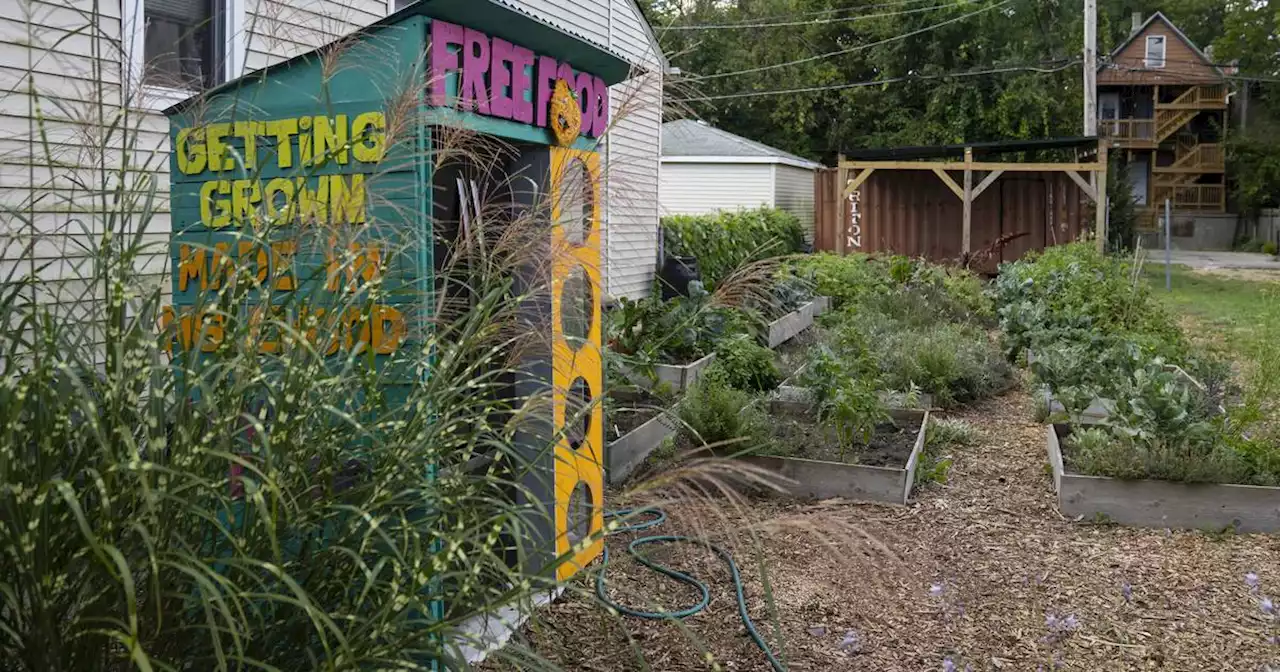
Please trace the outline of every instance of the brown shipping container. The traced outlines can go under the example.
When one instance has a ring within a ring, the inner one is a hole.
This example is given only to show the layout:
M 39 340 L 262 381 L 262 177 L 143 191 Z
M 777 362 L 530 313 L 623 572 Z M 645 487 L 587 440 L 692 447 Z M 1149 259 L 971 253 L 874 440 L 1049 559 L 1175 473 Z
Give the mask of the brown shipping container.
M 856 198 L 859 222 L 851 222 L 851 199 L 832 200 L 831 195 L 839 186 L 838 171 L 831 169 L 822 173 L 817 198 L 822 210 L 817 219 L 821 232 L 815 236 L 815 249 L 837 252 L 895 253 L 937 261 L 959 261 L 962 257 L 963 202 L 930 170 L 877 169 L 860 187 Z M 971 252 L 980 258 L 974 259 L 974 269 L 993 273 L 999 262 L 1017 260 L 1028 251 L 1076 240 L 1091 217 L 1084 193 L 1062 172 L 1008 172 L 1004 173 L 975 200 L 972 209 Z M 1010 237 L 1001 248 L 997 241 Z M 959 182 L 959 171 L 950 174 Z M 982 178 L 980 173 L 974 179 L 975 185 Z

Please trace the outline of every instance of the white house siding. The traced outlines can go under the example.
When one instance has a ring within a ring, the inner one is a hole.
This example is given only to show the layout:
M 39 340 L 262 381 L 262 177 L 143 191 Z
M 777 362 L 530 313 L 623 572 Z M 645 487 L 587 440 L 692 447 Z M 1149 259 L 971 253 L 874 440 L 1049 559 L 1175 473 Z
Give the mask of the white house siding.
M 633 0 L 612 0 L 610 47 L 633 63 L 634 78 L 610 90 L 613 126 L 607 138 L 609 159 L 607 249 L 607 289 L 614 296 L 641 297 L 649 292 L 657 262 L 659 211 L 661 138 L 664 61 L 652 36 Z
M 388 6 L 386 0 L 247 0 L 245 26 L 248 36 L 246 43 L 246 67 L 248 71 L 259 69 L 323 45 L 386 16 Z
M 774 171 L 775 194 L 774 201 L 777 208 L 791 213 L 797 217 L 805 231 L 806 241 L 812 243 L 814 230 L 814 170 L 780 164 L 776 164 L 772 167 Z
M 663 216 L 679 214 L 708 214 L 723 210 L 749 209 L 774 205 L 773 165 L 769 164 L 740 164 L 664 162 L 661 171 L 661 212 Z

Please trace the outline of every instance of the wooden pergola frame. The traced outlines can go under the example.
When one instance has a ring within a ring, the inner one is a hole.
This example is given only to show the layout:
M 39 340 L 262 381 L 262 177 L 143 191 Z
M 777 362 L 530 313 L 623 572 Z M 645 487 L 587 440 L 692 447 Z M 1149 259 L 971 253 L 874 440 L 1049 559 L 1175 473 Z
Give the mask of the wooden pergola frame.
M 895 161 L 847 160 L 841 155 L 839 162 L 839 182 L 845 185 L 843 194 L 846 199 L 855 191 L 877 170 L 930 170 L 963 202 L 963 224 L 962 249 L 964 254 L 971 254 L 972 203 L 1005 172 L 1063 172 L 1074 181 L 1095 205 L 1095 224 L 1099 251 L 1104 250 L 1107 233 L 1107 209 L 1105 205 L 1108 158 L 1108 141 L 1098 139 L 1096 160 L 1092 162 L 1056 163 L 985 162 L 973 160 L 973 147 L 964 147 L 964 161 Z M 964 173 L 961 186 L 950 174 L 951 170 Z M 974 182 L 975 173 L 985 173 L 975 187 Z M 1087 181 L 1080 173 L 1089 173 L 1091 179 Z

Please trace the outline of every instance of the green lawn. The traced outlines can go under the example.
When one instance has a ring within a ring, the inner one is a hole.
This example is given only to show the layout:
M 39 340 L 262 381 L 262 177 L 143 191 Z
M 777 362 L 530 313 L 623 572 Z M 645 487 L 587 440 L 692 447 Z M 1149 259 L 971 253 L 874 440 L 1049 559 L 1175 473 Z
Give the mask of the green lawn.
M 1191 333 L 1194 338 L 1222 344 L 1230 349 L 1237 360 L 1248 361 L 1268 351 L 1275 352 L 1280 344 L 1280 282 L 1240 279 L 1195 272 L 1185 266 L 1174 266 L 1172 276 L 1172 292 L 1165 291 L 1165 271 L 1162 263 L 1148 263 L 1144 268 L 1144 274 L 1154 290 L 1154 295 L 1176 312 L 1193 318 L 1193 324 L 1211 333 Z

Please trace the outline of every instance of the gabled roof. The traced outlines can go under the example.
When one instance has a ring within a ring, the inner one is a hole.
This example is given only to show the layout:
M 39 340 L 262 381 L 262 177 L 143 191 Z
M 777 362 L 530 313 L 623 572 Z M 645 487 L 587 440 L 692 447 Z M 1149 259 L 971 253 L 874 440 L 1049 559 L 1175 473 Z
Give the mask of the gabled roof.
M 1225 77 L 1225 73 L 1193 42 L 1171 21 L 1158 10 L 1147 18 L 1145 22 L 1117 45 L 1110 53 L 1105 62 L 1100 62 L 1097 69 L 1100 71 L 1113 64 L 1116 57 L 1130 44 L 1149 27 L 1158 20 L 1162 22 L 1172 30 L 1178 39 L 1191 49 L 1194 54 L 1221 76 Z
M 821 164 L 767 145 L 722 130 L 692 119 L 684 119 L 664 123 L 662 127 L 662 158 L 663 162 L 740 163 L 776 163 L 811 169 L 820 168 Z

